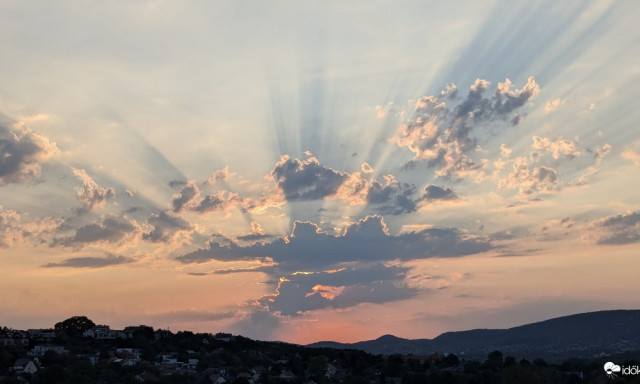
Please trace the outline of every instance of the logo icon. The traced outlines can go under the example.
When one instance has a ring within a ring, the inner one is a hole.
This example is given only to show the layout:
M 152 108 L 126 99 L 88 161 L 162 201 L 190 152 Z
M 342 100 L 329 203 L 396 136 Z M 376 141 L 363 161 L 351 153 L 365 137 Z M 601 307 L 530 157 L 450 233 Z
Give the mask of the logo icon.
M 616 372 L 620 372 L 622 368 L 618 365 L 617 365 L 612 362 L 608 362 L 604 365 L 604 369 L 606 373 L 609 378 L 617 378 Z

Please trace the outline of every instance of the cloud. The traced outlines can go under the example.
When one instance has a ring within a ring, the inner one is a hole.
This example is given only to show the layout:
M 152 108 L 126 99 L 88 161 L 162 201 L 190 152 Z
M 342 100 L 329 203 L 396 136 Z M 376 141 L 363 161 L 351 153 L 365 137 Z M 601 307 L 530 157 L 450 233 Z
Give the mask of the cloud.
M 358 268 L 347 268 L 335 271 L 311 273 L 299 273 L 286 276 L 281 278 L 274 294 L 262 297 L 258 302 L 263 306 L 271 311 L 286 316 L 295 316 L 308 311 L 326 308 L 348 308 L 363 303 L 385 303 L 410 298 L 417 293 L 417 289 L 408 287 L 404 281 L 410 269 L 406 267 L 377 264 L 370 267 Z
M 12 245 L 16 242 L 22 239 L 20 216 L 16 211 L 12 210 L 5 210 L 0 204 L 0 247 L 4 248 Z
M 403 213 L 410 213 L 416 211 L 416 203 L 413 198 L 416 192 L 415 185 L 404 183 L 400 183 L 391 175 L 384 176 L 386 183 L 383 185 L 375 180 L 370 183 L 366 196 L 366 202 L 373 207 L 376 212 L 383 214 L 391 214 L 395 215 Z
M 236 316 L 236 312 L 231 311 L 221 312 L 202 311 L 194 310 L 185 310 L 181 311 L 173 311 L 149 315 L 149 317 L 155 321 L 168 321 L 191 322 L 207 322 L 223 320 L 232 318 Z
M 256 221 L 251 221 L 252 232 L 248 234 L 237 236 L 236 237 L 237 240 L 250 242 L 267 239 L 275 237 L 272 235 L 266 234 L 260 225 Z
M 288 155 L 283 155 L 270 174 L 274 179 L 278 188 L 284 193 L 285 197 L 288 201 L 301 200 L 318 200 L 336 194 L 337 190 L 347 178 L 347 174 L 322 166 L 315 157 L 311 157 L 306 160 L 302 161 L 298 159 L 290 159 Z
M 241 204 L 242 200 L 237 194 L 225 191 L 219 191 L 214 194 L 208 195 L 199 200 L 200 192 L 194 181 L 189 181 L 185 183 L 180 192 L 172 196 L 171 205 L 172 211 L 177 213 L 186 210 L 193 211 L 201 213 L 225 210 L 232 206 Z
M 41 170 L 40 164 L 46 161 L 59 151 L 56 144 L 50 141 L 45 137 L 32 132 L 25 127 L 17 124 L 11 129 L 0 124 L 0 186 L 12 183 L 21 183 L 39 177 Z
M 188 181 L 178 194 L 174 194 L 172 198 L 171 204 L 173 212 L 179 212 L 186 206 L 193 201 L 198 197 L 200 193 L 196 184 L 192 181 Z
M 185 185 L 189 182 L 181 180 L 180 180 L 173 180 L 169 182 L 169 186 L 173 188 L 176 187 L 180 186 L 180 187 Z
M 625 159 L 634 161 L 636 165 L 640 165 L 640 153 L 636 151 L 629 149 L 624 151 L 623 151 L 621 155 Z
M 561 105 L 566 101 L 563 99 L 558 98 L 548 102 L 545 105 L 545 113 L 549 113 L 558 109 L 560 105 Z
M 483 252 L 491 248 L 487 238 L 465 234 L 454 228 L 428 228 L 417 231 L 395 235 L 390 234 L 381 216 L 369 216 L 364 219 L 347 225 L 342 235 L 333 235 L 322 231 L 315 223 L 295 221 L 291 234 L 282 238 L 277 238 L 270 242 L 255 243 L 245 246 L 232 242 L 222 244 L 215 241 L 210 241 L 207 248 L 197 250 L 178 257 L 177 260 L 183 263 L 203 263 L 211 260 L 226 261 L 243 261 L 271 259 L 280 271 L 289 272 L 304 270 L 320 271 L 350 262 L 380 262 L 396 260 L 409 260 L 436 257 L 453 257 Z
M 511 81 L 507 79 L 498 85 L 492 97 L 483 96 L 489 84 L 487 80 L 477 79 L 465 99 L 451 110 L 448 104 L 449 97 L 439 96 L 426 96 L 417 101 L 413 114 L 406 123 L 400 127 L 394 141 L 401 147 L 406 147 L 414 153 L 414 158 L 405 166 L 414 166 L 421 162 L 426 162 L 427 166 L 436 169 L 436 175 L 446 177 L 454 176 L 461 177 L 477 172 L 483 165 L 475 162 L 468 154 L 477 148 L 477 141 L 473 134 L 474 128 L 498 121 L 511 120 L 512 125 L 518 124 L 522 117 L 511 114 L 521 107 L 539 92 L 539 86 L 531 76 L 522 89 L 511 89 Z
M 153 230 L 147 233 L 143 233 L 142 238 L 151 242 L 158 243 L 170 243 L 175 241 L 180 234 L 190 234 L 194 229 L 191 223 L 181 217 L 169 215 L 164 211 L 159 212 L 161 213 L 153 214 L 148 218 L 147 223 L 153 227 Z
M 238 321 L 234 322 L 232 329 L 233 332 L 256 340 L 266 340 L 275 339 L 278 332 L 282 327 L 282 319 L 267 310 L 263 309 L 255 308 L 255 310 L 248 312 Z
M 508 157 L 511 155 L 512 151 L 512 149 L 508 147 L 504 144 L 501 144 L 500 147 L 501 155 L 504 157 Z
M 532 170 L 529 167 L 527 157 L 519 157 L 514 160 L 513 168 L 513 172 L 509 174 L 507 178 L 499 182 L 499 188 L 519 188 L 520 195 L 528 196 L 537 193 L 552 193 L 557 190 L 559 182 L 558 172 L 552 168 L 544 166 L 537 167 Z
M 134 234 L 138 229 L 137 225 L 123 217 L 119 217 L 110 215 L 105 215 L 100 223 L 92 223 L 78 228 L 74 236 L 65 238 L 55 239 L 51 246 L 60 245 L 71 247 L 80 247 L 87 244 L 102 242 L 110 243 L 112 244 L 121 242 L 128 235 Z
M 628 213 L 605 217 L 594 223 L 590 226 L 588 234 L 583 237 L 586 240 L 602 245 L 610 245 L 627 244 L 640 242 L 640 212 L 628 212 Z
M 568 158 L 572 159 L 581 154 L 581 152 L 577 150 L 577 144 L 575 141 L 564 139 L 561 137 L 552 140 L 547 138 L 537 136 L 533 136 L 533 141 L 532 148 L 543 151 L 550 152 L 554 159 L 559 159 L 561 154 Z
M 206 212 L 219 211 L 224 210 L 232 206 L 239 205 L 242 201 L 237 194 L 229 192 L 223 191 L 219 191 L 219 192 L 205 196 L 199 203 L 192 208 L 192 210 L 202 213 Z
M 459 198 L 450 187 L 442 187 L 432 184 L 428 184 L 424 189 L 423 196 L 423 200 L 429 201 L 442 200 L 458 200 Z
M 76 189 L 77 197 L 84 203 L 86 207 L 90 208 L 102 206 L 107 199 L 115 196 L 115 190 L 112 188 L 102 188 L 87 174 L 85 170 L 81 169 L 71 168 L 74 174 L 82 183 L 82 187 Z
M 219 181 L 223 181 L 229 178 L 233 173 L 229 172 L 229 168 L 227 165 L 225 168 L 218 170 L 214 171 L 211 176 L 207 179 L 205 183 L 213 184 Z
M 0 248 L 4 248 L 14 246 L 15 244 L 24 242 L 29 239 L 38 243 L 48 242 L 49 236 L 52 235 L 61 224 L 61 218 L 46 217 L 40 218 L 36 221 L 26 222 L 22 221 L 20 214 L 14 210 L 6 209 L 0 204 Z
M 607 156 L 611 153 L 612 147 L 612 146 L 608 144 L 604 144 L 601 148 L 596 148 L 594 152 L 594 157 L 596 160 L 596 164 L 600 164 L 601 161 Z
M 86 257 L 68 258 L 59 263 L 49 263 L 41 266 L 47 268 L 65 267 L 74 268 L 99 268 L 130 263 L 134 262 L 134 259 L 122 256 L 109 255 L 108 257 Z
M 362 164 L 361 167 L 362 172 L 366 174 L 373 173 L 374 171 L 374 169 L 366 162 Z

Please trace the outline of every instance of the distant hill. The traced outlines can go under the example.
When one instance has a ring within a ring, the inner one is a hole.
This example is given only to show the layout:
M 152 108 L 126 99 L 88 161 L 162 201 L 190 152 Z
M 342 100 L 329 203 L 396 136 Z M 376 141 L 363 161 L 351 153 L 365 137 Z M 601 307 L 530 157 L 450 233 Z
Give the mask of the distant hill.
M 436 352 L 443 354 L 452 353 L 464 358 L 485 358 L 490 351 L 499 350 L 506 356 L 510 355 L 519 358 L 542 358 L 554 360 L 570 357 L 593 357 L 599 355 L 605 355 L 640 349 L 640 310 L 610 310 L 566 316 L 507 329 L 478 329 L 466 331 L 444 333 L 433 339 L 422 339 L 410 340 L 388 335 L 373 340 L 347 344 L 332 342 L 320 342 L 307 345 L 311 347 L 346 349 L 358 349 L 374 354 L 392 354 L 396 353 L 420 355 L 430 354 Z

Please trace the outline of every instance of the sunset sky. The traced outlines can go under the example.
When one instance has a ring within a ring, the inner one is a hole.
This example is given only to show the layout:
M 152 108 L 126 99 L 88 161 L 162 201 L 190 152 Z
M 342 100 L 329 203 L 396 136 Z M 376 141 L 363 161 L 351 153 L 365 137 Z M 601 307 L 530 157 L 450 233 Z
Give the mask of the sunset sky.
M 503 328 L 569 314 L 608 309 L 638 309 L 640 230 L 640 4 L 633 1 L 363 1 L 63 1 L 31 2 L 7 0 L 0 3 L 0 325 L 18 328 L 48 327 L 75 314 L 116 327 L 145 324 L 174 331 L 230 332 L 258 339 L 306 343 L 323 340 L 351 342 L 392 334 L 407 338 L 432 338 L 443 332 L 476 328 Z

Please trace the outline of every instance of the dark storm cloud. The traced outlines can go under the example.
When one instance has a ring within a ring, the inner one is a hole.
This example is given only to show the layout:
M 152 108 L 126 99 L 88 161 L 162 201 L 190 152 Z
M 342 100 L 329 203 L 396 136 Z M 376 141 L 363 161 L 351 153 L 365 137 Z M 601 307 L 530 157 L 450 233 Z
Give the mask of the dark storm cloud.
M 271 311 L 280 313 L 286 316 L 293 316 L 307 311 L 325 308 L 348 308 L 363 303 L 383 303 L 410 298 L 417 293 L 416 289 L 408 287 L 404 282 L 409 268 L 396 266 L 385 266 L 381 264 L 377 264 L 371 267 L 343 269 L 336 271 L 289 275 L 281 280 L 275 294 L 266 296 L 260 299 L 260 303 Z
M 128 235 L 137 230 L 137 226 L 125 218 L 109 215 L 105 215 L 100 223 L 94 223 L 83 226 L 77 229 L 75 235 L 71 237 L 56 239 L 52 245 L 75 246 L 81 246 L 92 243 L 100 242 L 117 243 L 124 239 Z
M 441 200 L 456 200 L 460 198 L 454 193 L 453 189 L 446 187 L 442 187 L 432 184 L 428 184 L 424 189 L 423 195 L 423 199 L 428 201 Z
M 111 255 L 107 257 L 86 257 L 68 258 L 59 263 L 49 263 L 41 266 L 47 268 L 65 267 L 72 268 L 99 268 L 130 263 L 135 261 L 134 259 L 122 256 Z
M 147 221 L 153 228 L 152 231 L 143 234 L 142 239 L 157 243 L 170 242 L 175 238 L 175 236 L 181 232 L 190 232 L 193 230 L 193 226 L 186 220 L 177 216 L 172 216 L 163 211 L 159 212 L 161 213 L 151 215 Z
M 453 228 L 433 228 L 397 235 L 390 235 L 381 216 L 370 216 L 362 220 L 348 225 L 342 235 L 335 235 L 324 232 L 316 225 L 310 222 L 295 222 L 291 235 L 284 238 L 277 238 L 271 242 L 257 243 L 241 246 L 234 242 L 223 244 L 211 241 L 207 248 L 195 250 L 176 259 L 184 263 L 199 263 L 211 260 L 228 261 L 271 259 L 275 262 L 280 270 L 293 272 L 297 270 L 322 270 L 346 262 L 378 262 L 394 260 L 409 260 L 436 257 L 453 257 L 482 252 L 490 248 L 489 241 L 483 238 L 466 235 Z
M 32 132 L 23 127 L 13 129 L 5 127 L 3 122 L 0 122 L 0 186 L 12 183 L 18 183 L 27 181 L 39 177 L 41 169 L 40 164 L 48 159 L 58 151 L 55 143 L 51 142 L 45 137 Z
M 597 244 L 609 245 L 626 244 L 640 242 L 640 212 L 629 212 L 629 213 L 606 217 L 597 222 L 592 225 L 589 237 Z
M 347 178 L 347 174 L 322 166 L 314 156 L 302 161 L 298 159 L 290 159 L 288 155 L 284 155 L 271 172 L 271 176 L 275 179 L 277 187 L 284 193 L 285 197 L 288 201 L 299 200 L 318 200 L 336 194 L 339 188 Z
M 406 165 L 413 166 L 423 161 L 430 167 L 435 169 L 438 176 L 454 176 L 462 177 L 481 168 L 482 164 L 476 163 L 467 155 L 477 147 L 477 140 L 473 135 L 474 129 L 498 121 L 511 120 L 512 125 L 519 123 L 521 119 L 519 115 L 512 116 L 513 112 L 520 108 L 539 92 L 539 86 L 531 76 L 522 89 L 511 89 L 511 81 L 507 78 L 504 83 L 499 83 L 493 95 L 489 97 L 484 96 L 489 84 L 486 80 L 478 79 L 471 87 L 465 99 L 450 109 L 446 102 L 452 103 L 450 92 L 444 91 L 438 96 L 429 96 L 419 99 L 415 107 L 414 113 L 405 124 L 401 126 L 395 139 L 399 146 L 405 146 L 415 154 L 414 159 Z M 458 89 L 451 85 L 450 89 Z

